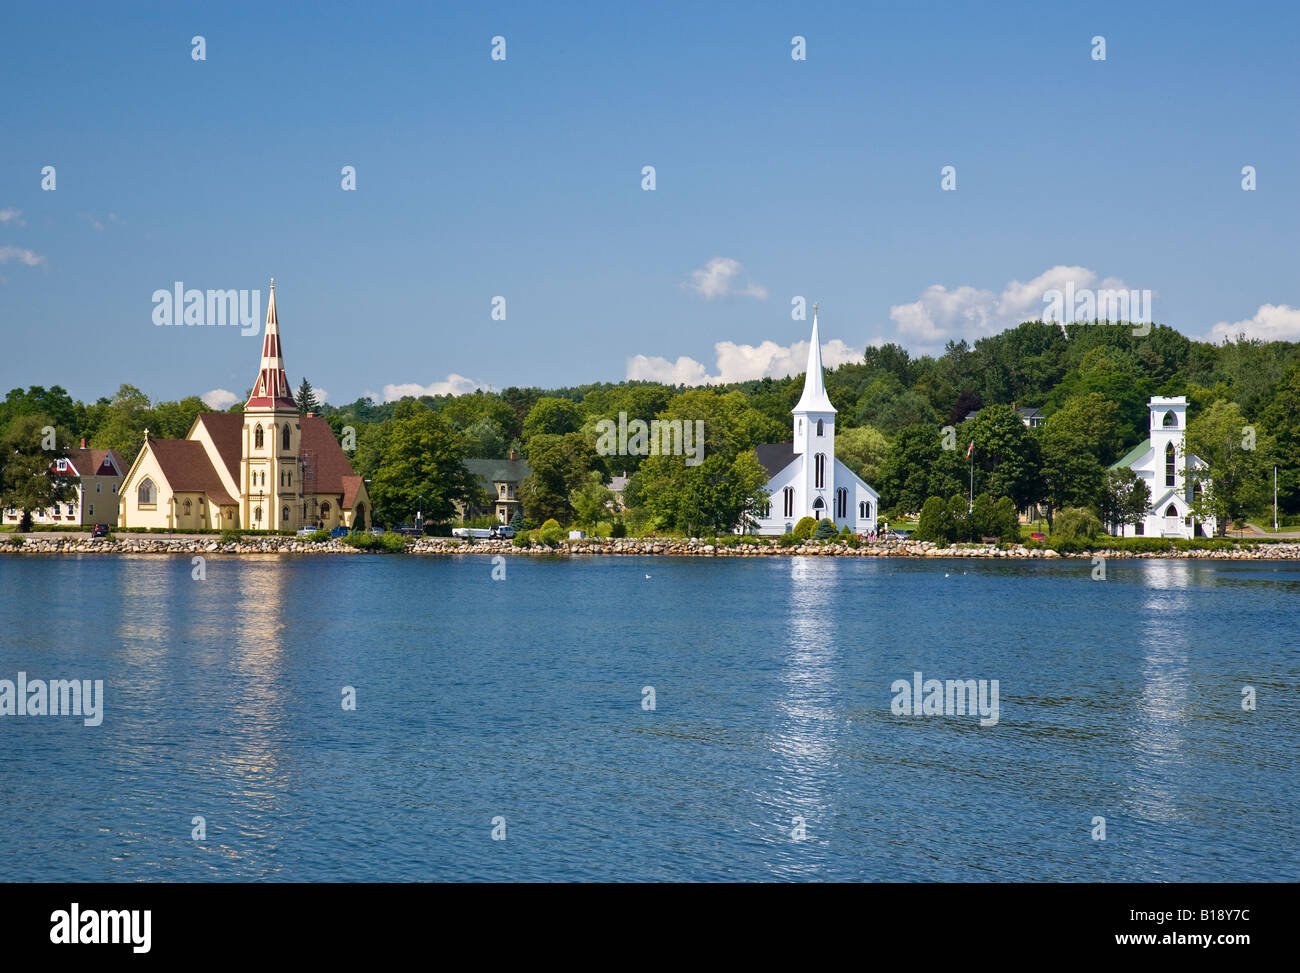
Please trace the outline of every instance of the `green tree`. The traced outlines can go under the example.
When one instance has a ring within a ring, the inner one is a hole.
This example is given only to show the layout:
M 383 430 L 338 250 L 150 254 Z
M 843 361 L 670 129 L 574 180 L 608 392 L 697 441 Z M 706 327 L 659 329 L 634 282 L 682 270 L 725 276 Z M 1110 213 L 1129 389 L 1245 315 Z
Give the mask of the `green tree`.
M 1015 410 L 1008 406 L 992 406 L 982 409 L 974 420 L 967 439 L 966 424 L 963 425 L 963 438 L 975 443 L 974 457 L 976 486 L 992 494 L 1009 496 L 1020 509 L 1038 500 L 1041 494 L 1039 471 L 1041 464 L 1038 444 Z
M 1212 515 L 1217 521 L 1217 531 L 1221 536 L 1226 530 L 1228 520 L 1239 523 L 1248 515 L 1263 510 L 1270 497 L 1270 479 L 1275 445 L 1272 438 L 1247 422 L 1236 402 L 1218 400 L 1207 410 L 1192 418 L 1188 423 L 1185 450 L 1208 464 L 1208 468 L 1192 468 L 1186 457 L 1181 458 L 1188 466 L 1186 473 L 1189 483 L 1201 490 L 1192 505 L 1194 515 L 1203 520 Z
M 312 386 L 304 375 L 296 395 L 296 399 L 300 414 L 319 413 L 321 405 Z
M 995 505 L 994 510 L 996 528 L 993 532 L 1005 543 L 1018 543 L 1020 539 L 1020 526 L 1019 515 L 1014 501 L 1005 496 L 999 498 Z
M 1059 512 L 1051 531 L 1051 538 L 1070 541 L 1095 539 L 1102 532 L 1102 526 L 1097 516 L 1088 508 L 1065 508 Z
M 522 435 L 527 448 L 531 451 L 533 438 L 542 435 L 562 435 L 579 432 L 582 425 L 582 417 L 577 404 L 568 399 L 549 397 L 539 398 L 523 422 Z
M 481 490 L 463 464 L 463 448 L 458 434 L 440 415 L 422 407 L 400 411 L 401 418 L 391 419 L 368 445 L 373 466 L 372 482 L 369 489 L 377 521 L 391 524 L 410 520 L 419 509 L 427 521 L 444 522 L 451 519 L 458 504 L 482 499 Z M 359 442 L 358 454 L 363 453 Z
M 94 447 L 117 450 L 128 465 L 132 464 L 143 443 L 143 434 L 152 415 L 150 400 L 141 390 L 128 384 L 123 384 L 108 404 L 102 420 L 92 442 Z
M 810 538 L 815 530 L 818 522 L 817 519 L 810 516 L 803 516 L 795 525 L 792 531 L 792 536 L 798 540 L 806 540 Z
M 888 451 L 888 442 L 883 434 L 873 427 L 865 425 L 836 431 L 835 456 L 866 482 L 872 484 L 878 482 L 880 470 Z
M 538 433 L 529 442 L 529 464 L 532 470 L 520 485 L 520 497 L 527 515 L 535 521 L 550 518 L 569 523 L 573 515 L 570 498 L 574 491 L 581 487 L 591 472 L 602 470 L 593 445 L 578 431 L 562 434 Z
M 16 507 L 21 513 L 20 530 L 29 531 L 32 525 L 32 513 L 72 499 L 76 496 L 77 477 L 59 473 L 56 468 L 57 460 L 67 460 L 70 435 L 66 429 L 54 427 L 52 417 L 40 414 L 21 415 L 10 422 L 8 430 L 0 441 L 0 496 L 6 506 Z
M 952 529 L 949 519 L 949 507 L 939 496 L 931 496 L 922 505 L 918 525 L 913 536 L 916 540 L 933 542 L 940 545 L 946 545 L 951 541 Z
M 613 519 L 607 505 L 613 500 L 614 494 L 605 486 L 602 474 L 598 472 L 591 472 L 580 486 L 571 491 L 569 502 L 575 514 L 575 521 L 578 525 L 594 529 L 601 519 Z
M 1145 481 L 1129 467 L 1111 469 L 1106 472 L 1098 510 L 1101 520 L 1108 530 L 1121 533 L 1124 526 L 1135 525 L 1143 520 L 1151 502 L 1150 491 Z

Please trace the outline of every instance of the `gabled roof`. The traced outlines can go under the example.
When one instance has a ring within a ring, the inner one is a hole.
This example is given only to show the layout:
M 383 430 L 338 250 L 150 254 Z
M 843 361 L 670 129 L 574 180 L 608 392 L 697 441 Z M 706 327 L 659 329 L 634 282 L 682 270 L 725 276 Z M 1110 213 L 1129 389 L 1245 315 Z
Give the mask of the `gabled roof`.
M 1129 468 L 1144 456 L 1151 449 L 1150 440 L 1149 438 L 1140 443 L 1109 467 L 1112 470 L 1124 468 Z
M 241 440 L 243 424 L 243 415 L 235 413 L 200 413 L 196 419 L 205 426 L 229 475 L 236 484 L 240 482 L 239 467 L 241 456 Z
M 350 487 L 353 499 L 360 488 L 361 478 L 355 475 L 350 463 L 327 420 L 318 416 L 303 416 L 300 421 L 300 457 L 310 450 L 314 464 L 314 489 L 317 494 L 338 494 L 347 499 Z
M 69 462 L 73 472 L 78 476 L 121 476 L 125 475 L 126 465 L 114 449 L 73 448 L 67 451 Z
M 173 492 L 201 492 L 214 502 L 223 505 L 233 505 L 236 501 L 228 495 L 215 468 L 211 464 L 207 451 L 202 443 L 194 440 L 162 439 L 150 438 L 146 444 L 158 464 L 163 476 Z
M 790 465 L 795 460 L 795 455 L 792 442 L 785 442 L 776 444 L 759 444 L 754 447 L 758 462 L 767 472 L 770 478 L 775 476 Z

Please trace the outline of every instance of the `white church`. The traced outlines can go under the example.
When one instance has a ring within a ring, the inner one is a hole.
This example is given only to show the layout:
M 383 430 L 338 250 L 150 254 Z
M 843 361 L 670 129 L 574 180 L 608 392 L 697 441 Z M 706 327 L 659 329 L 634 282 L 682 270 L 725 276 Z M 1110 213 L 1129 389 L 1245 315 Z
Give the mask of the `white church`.
M 1200 497 L 1203 486 L 1186 475 L 1189 469 L 1202 473 L 1209 465 L 1198 457 L 1186 453 L 1187 400 L 1184 396 L 1174 397 L 1153 397 L 1149 400 L 1150 426 L 1149 438 L 1138 445 L 1113 465 L 1110 469 L 1131 468 L 1146 484 L 1152 501 L 1143 521 L 1123 526 L 1122 536 L 1143 536 L 1188 538 L 1214 535 L 1217 527 L 1216 519 L 1198 520 L 1192 510 L 1191 503 Z
M 790 442 L 755 446 L 757 458 L 770 477 L 766 485 L 770 498 L 751 529 L 754 533 L 766 535 L 790 533 L 803 516 L 832 520 L 837 530 L 847 525 L 852 532 L 865 535 L 876 531 L 879 494 L 835 457 L 835 410 L 825 389 L 816 304 L 803 394 L 793 410 L 793 436 Z

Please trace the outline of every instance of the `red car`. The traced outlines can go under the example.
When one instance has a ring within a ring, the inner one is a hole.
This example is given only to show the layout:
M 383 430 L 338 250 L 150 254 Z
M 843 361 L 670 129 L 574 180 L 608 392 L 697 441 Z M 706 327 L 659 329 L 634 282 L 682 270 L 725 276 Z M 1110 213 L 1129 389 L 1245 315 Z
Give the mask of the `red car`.
M 1031 539 L 1037 541 L 1041 541 L 1046 539 L 1046 535 L 1040 532 L 1033 532 L 1030 536 Z

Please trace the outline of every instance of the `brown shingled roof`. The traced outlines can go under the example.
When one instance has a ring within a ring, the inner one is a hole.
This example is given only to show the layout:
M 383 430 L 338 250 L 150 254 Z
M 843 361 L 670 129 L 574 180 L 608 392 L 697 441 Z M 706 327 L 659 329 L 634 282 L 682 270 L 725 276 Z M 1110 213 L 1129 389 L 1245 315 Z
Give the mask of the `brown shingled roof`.
M 221 459 L 225 465 L 230 476 L 237 485 L 240 481 L 241 441 L 244 417 L 237 413 L 200 413 L 198 418 L 207 429 Z
M 319 494 L 337 494 L 342 496 L 345 508 L 350 506 L 349 499 L 354 499 L 359 488 L 360 478 L 355 475 L 349 460 L 336 439 L 328 422 L 320 416 L 303 416 L 301 420 L 301 453 L 312 452 L 315 461 L 314 480 L 315 492 Z
M 158 463 L 163 475 L 174 492 L 199 492 L 205 494 L 211 501 L 223 505 L 232 505 L 237 502 L 227 494 L 203 444 L 195 440 L 154 439 L 150 438 L 147 444 Z
M 115 450 L 86 448 L 77 448 L 68 450 L 68 457 L 78 476 L 115 475 L 111 467 L 104 469 L 106 460 L 111 457 L 121 475 L 125 475 L 129 465 L 124 463 L 121 457 Z

